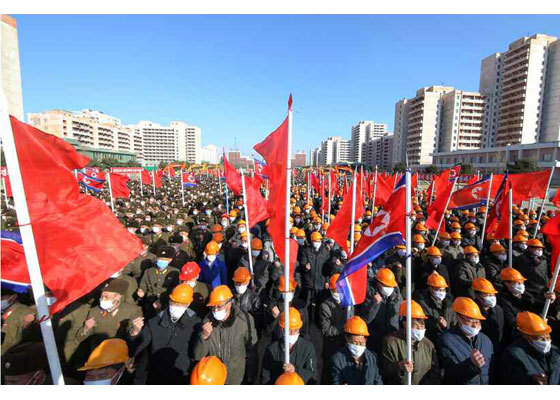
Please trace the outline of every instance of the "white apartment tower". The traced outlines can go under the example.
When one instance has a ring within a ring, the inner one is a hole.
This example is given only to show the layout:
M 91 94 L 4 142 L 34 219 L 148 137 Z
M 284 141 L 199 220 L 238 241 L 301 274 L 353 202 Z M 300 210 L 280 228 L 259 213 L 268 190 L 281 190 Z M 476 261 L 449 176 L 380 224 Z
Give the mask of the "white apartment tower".
M 410 99 L 402 99 L 395 104 L 394 134 L 392 144 L 393 144 L 392 153 L 393 160 L 391 161 L 395 164 L 406 162 L 407 134 L 408 120 L 408 110 L 410 103 Z
M 200 128 L 187 125 L 185 122 L 177 121 L 170 122 L 169 126 L 165 126 L 149 121 L 141 121 L 135 126 L 140 129 L 143 140 L 143 154 L 145 163 L 150 164 L 158 164 L 163 161 L 186 161 L 192 163 L 200 163 Z
M 360 121 L 359 123 L 351 128 L 352 152 L 352 161 L 356 163 L 362 163 L 362 145 L 369 140 L 385 135 L 387 132 L 387 124 L 376 123 L 372 121 Z
M 542 34 L 536 34 L 529 37 L 523 37 L 510 44 L 507 51 L 503 53 L 496 53 L 482 60 L 481 68 L 480 91 L 487 99 L 485 110 L 484 131 L 485 146 L 489 147 L 552 141 L 560 141 L 560 113 L 559 109 L 560 99 L 560 51 L 558 38 Z
M 483 147 L 484 98 L 479 92 L 468 92 L 460 90 L 454 90 L 447 93 L 442 96 L 442 118 L 439 137 L 438 152 L 447 152 L 457 150 L 463 150 L 478 149 Z

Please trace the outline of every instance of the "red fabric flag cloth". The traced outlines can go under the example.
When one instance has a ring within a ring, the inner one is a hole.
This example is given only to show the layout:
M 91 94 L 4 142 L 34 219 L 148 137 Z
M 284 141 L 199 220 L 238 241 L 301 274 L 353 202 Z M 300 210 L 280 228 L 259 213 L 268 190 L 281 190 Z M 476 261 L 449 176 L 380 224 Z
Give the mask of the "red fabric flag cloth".
M 546 235 L 552 247 L 552 250 L 550 266 L 553 275 L 558 262 L 558 257 L 560 253 L 560 213 L 551 218 L 548 222 L 546 222 L 542 229 L 542 233 Z
M 155 183 L 155 187 L 157 188 L 161 188 L 162 187 L 162 183 L 163 171 L 161 170 L 159 170 L 154 172 Z
M 4 189 L 6 192 L 7 197 L 13 197 L 10 181 L 9 175 L 7 173 L 4 177 L 3 175 L 4 183 Z
M 503 194 L 504 200 L 496 203 L 500 206 L 499 215 L 499 219 L 493 224 L 497 227 L 494 232 L 495 239 L 510 239 L 509 230 L 509 225 L 511 217 L 509 211 L 509 192 L 512 185 L 511 181 L 509 179 L 506 183 L 506 188 Z
M 380 174 L 378 174 L 377 181 L 377 186 L 375 190 L 375 206 L 383 206 L 390 197 L 393 191 L 393 176 L 383 176 Z
M 453 194 L 449 204 L 448 209 L 457 209 L 455 208 L 469 209 L 480 206 L 487 198 L 489 187 L 489 179 L 487 179 L 471 185 L 468 185 L 458 190 Z
M 224 153 L 223 160 L 224 164 L 226 184 L 229 189 L 237 196 L 242 196 L 242 187 L 241 176 L 234 166 L 233 166 L 228 162 L 227 158 Z
M 511 187 L 511 183 L 508 178 L 510 177 L 506 174 L 501 181 L 500 184 L 493 207 L 490 210 L 487 219 L 487 226 L 485 234 L 492 233 L 496 233 L 500 221 L 501 221 L 505 218 L 507 223 L 509 218 L 509 188 Z M 500 232 L 500 234 L 504 234 L 502 225 Z M 510 236 L 507 233 L 506 236 Z
M 332 193 L 337 193 L 339 189 L 338 184 L 338 175 L 333 171 L 331 171 L 331 187 Z
M 260 143 L 253 147 L 266 161 L 268 169 L 268 175 L 270 183 L 269 189 L 270 193 L 267 207 L 270 219 L 268 231 L 272 238 L 274 249 L 284 266 L 288 261 L 291 275 L 293 276 L 294 264 L 297 257 L 297 242 L 290 238 L 290 260 L 285 260 L 285 232 L 286 224 L 285 219 L 286 213 L 290 211 L 286 209 L 286 179 L 287 157 L 288 123 L 288 117 L 277 129 L 271 133 Z
M 311 183 L 315 191 L 315 192 L 319 193 L 320 192 L 320 188 L 319 181 L 316 175 L 316 173 L 312 173 L 311 176 Z
M 552 169 L 547 169 L 547 170 L 536 172 L 514 174 L 510 174 L 509 177 L 513 187 L 513 204 L 521 204 L 522 201 L 527 201 L 531 198 L 543 199 L 545 197 L 551 170 Z
M 343 198 L 343 202 L 341 207 L 335 218 L 332 221 L 327 230 L 326 235 L 327 237 L 333 239 L 349 256 L 350 254 L 347 244 L 347 240 L 351 231 L 351 227 L 356 221 L 351 221 L 352 209 L 352 184 L 348 193 Z M 364 214 L 364 205 L 363 198 L 359 194 L 361 187 L 359 178 L 357 180 L 355 218 L 357 219 Z
M 253 178 L 245 176 L 245 181 L 247 204 L 249 218 L 250 228 L 269 217 L 266 200 L 261 196 L 260 187 L 263 181 L 256 174 Z
M 55 136 L 43 132 L 10 116 L 26 197 L 28 209 L 44 283 L 53 293 L 58 300 L 50 309 L 51 313 L 56 313 L 72 302 L 90 292 L 140 254 L 143 250 L 141 241 L 121 224 L 103 202 L 91 196 L 81 194 L 72 170 L 84 168 L 89 163 L 89 158 L 76 152 L 73 146 Z
M 445 211 L 445 207 L 448 199 L 452 191 L 454 186 L 453 182 L 449 182 L 446 188 L 441 191 L 441 194 L 436 197 L 431 206 L 428 207 L 428 218 L 425 225 L 427 228 L 435 230 L 437 229 L 440 221 Z M 440 232 L 445 232 L 445 226 L 443 222 L 440 228 Z
M 23 245 L 13 240 L 8 240 L 3 237 L 0 241 L 0 260 L 2 267 L 0 271 L 1 275 L 2 283 L 5 284 L 9 287 L 13 285 L 19 286 L 22 285 L 30 285 L 30 279 L 26 262 Z
M 551 201 L 557 208 L 560 208 L 560 188 L 558 189 L 557 189 L 555 194 Z
M 152 183 L 152 180 L 151 173 L 144 169 L 141 172 L 141 180 L 143 185 L 147 185 Z
M 479 181 L 479 178 L 477 174 L 475 174 L 466 182 L 466 186 L 469 186 L 474 184 Z
M 114 173 L 110 173 L 111 190 L 113 198 L 130 198 L 130 190 L 127 184 L 129 180 L 128 176 Z

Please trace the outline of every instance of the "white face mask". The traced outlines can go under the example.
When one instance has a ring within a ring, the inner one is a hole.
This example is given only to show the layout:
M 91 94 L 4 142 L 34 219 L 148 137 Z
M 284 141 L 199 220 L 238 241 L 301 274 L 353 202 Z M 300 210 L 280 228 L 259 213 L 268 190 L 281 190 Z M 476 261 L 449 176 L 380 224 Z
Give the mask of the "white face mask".
M 114 302 L 109 300 L 100 300 L 100 308 L 106 311 L 107 311 L 113 308 L 114 304 Z
M 321 242 L 312 242 L 312 245 L 315 250 L 318 250 L 321 246 Z
M 223 220 L 222 219 L 221 226 L 225 228 L 229 226 L 229 222 L 225 220 Z
M 388 297 L 392 295 L 394 291 L 394 288 L 392 287 L 381 286 L 379 289 L 382 296 L 387 298 Z
M 302 238 L 298 239 L 297 238 L 298 245 L 303 246 L 305 243 L 305 239 L 300 239 Z
M 243 242 L 241 243 L 241 247 L 242 247 L 246 249 L 248 248 L 248 242 Z
M 446 291 L 444 290 L 435 290 L 437 291 L 432 291 L 433 297 L 440 301 L 442 301 L 445 299 L 446 295 Z
M 292 292 L 288 292 L 286 293 L 282 293 L 282 297 L 289 302 L 291 302 L 293 299 L 294 293 Z
M 426 330 L 427 329 L 416 329 L 412 328 L 411 330 L 412 338 L 413 340 L 420 341 L 424 338 Z
M 235 219 L 235 217 L 229 217 L 229 219 L 232 223 Z
M 525 291 L 525 285 L 522 283 L 514 283 L 510 285 L 512 293 L 517 294 L 523 294 Z
M 196 286 L 197 282 L 197 280 L 195 280 L 187 282 L 190 287 L 194 288 Z
M 177 220 L 177 224 L 180 225 L 182 225 L 184 221 L 182 220 Z
M 248 287 L 248 285 L 236 285 L 235 288 L 238 294 L 244 294 L 246 291 Z
M 87 381 L 83 381 L 83 384 L 86 385 L 111 385 L 111 378 L 107 379 L 99 380 Z
M 238 230 L 239 233 L 242 233 L 246 231 L 246 228 L 244 227 L 239 227 Z
M 128 231 L 133 234 L 137 231 L 136 230 L 135 228 L 128 228 Z
M 421 243 L 417 243 L 419 244 L 416 244 L 416 246 L 419 250 L 423 250 L 425 248 L 425 244 Z
M 289 335 L 288 338 L 289 345 L 294 345 L 298 339 L 299 337 L 299 333 L 294 335 Z
M 397 255 L 401 257 L 405 256 L 406 252 L 406 250 L 404 249 L 397 249 Z
M 11 301 L 7 300 L 1 300 L 1 310 L 3 311 L 7 309 L 12 303 Z
M 112 278 L 114 279 L 117 278 L 121 275 L 121 271 L 118 271 L 116 272 L 109 277 Z
M 340 293 L 336 292 L 331 292 L 331 294 L 334 300 L 338 303 L 340 303 Z
M 349 350 L 353 357 L 358 358 L 362 356 L 366 349 L 366 346 L 360 346 L 350 343 L 348 343 L 347 346 Z
M 212 311 L 213 316 L 216 320 L 221 321 L 225 319 L 227 312 L 226 308 L 222 310 L 216 311 Z
M 48 296 L 47 295 L 46 300 L 48 306 L 52 306 L 57 300 L 56 297 Z
M 153 227 L 152 230 L 155 234 L 156 232 L 156 234 L 161 232 L 161 228 L 157 227 Z
M 481 328 L 474 328 L 468 325 L 461 323 L 459 323 L 461 329 L 465 334 L 467 336 L 472 337 L 476 336 L 480 332 Z
M 482 299 L 483 304 L 487 307 L 494 308 L 496 305 L 497 301 L 496 296 L 487 296 Z
M 443 247 L 449 246 L 450 242 L 451 241 L 446 240 L 442 240 L 444 241 L 441 241 L 442 246 L 445 246 Z
M 216 259 L 216 255 L 209 255 L 205 258 L 207 258 L 207 260 L 209 263 L 213 263 Z
M 169 311 L 171 318 L 176 320 L 180 319 L 187 309 L 188 307 L 174 305 L 170 305 L 169 307 Z
M 440 265 L 442 260 L 441 257 L 431 257 L 430 260 L 434 266 L 436 266 Z
M 205 214 L 207 215 L 211 215 L 212 211 L 210 210 L 205 210 Z
M 497 256 L 498 260 L 502 261 L 502 262 L 507 260 L 507 255 L 505 254 L 498 254 Z
M 252 250 L 251 253 L 253 257 L 258 257 L 260 254 L 260 250 Z
M 533 251 L 533 255 L 538 257 L 542 257 L 543 253 L 542 249 L 538 249 Z
M 550 352 L 552 343 L 550 340 L 546 341 L 532 340 L 530 340 L 530 344 L 538 351 L 541 353 L 546 354 L 546 353 Z
M 527 248 L 527 244 L 525 243 L 520 243 L 518 246 L 520 250 L 526 250 Z
M 473 257 L 469 259 L 473 264 L 478 264 L 479 262 L 479 257 L 477 256 L 478 257 Z

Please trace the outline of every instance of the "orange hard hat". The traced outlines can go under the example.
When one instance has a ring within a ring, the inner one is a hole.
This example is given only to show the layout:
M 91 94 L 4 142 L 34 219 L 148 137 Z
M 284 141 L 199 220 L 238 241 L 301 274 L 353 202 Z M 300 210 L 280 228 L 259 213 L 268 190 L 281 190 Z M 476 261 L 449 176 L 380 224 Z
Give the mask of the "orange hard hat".
M 513 239 L 513 243 L 521 243 L 519 242 L 526 243 L 528 241 L 526 236 L 522 235 L 518 233 Z
M 368 328 L 366 323 L 363 319 L 358 316 L 354 316 L 348 319 L 347 319 L 344 325 L 344 332 L 349 334 L 365 336 L 369 336 Z
M 460 239 L 458 240 L 462 239 L 462 235 L 458 232 L 452 232 L 450 235 L 451 239 L 456 239 L 454 240 Z
M 190 261 L 192 262 L 187 262 L 181 269 L 180 273 L 179 278 L 182 281 L 190 281 L 194 279 L 198 276 L 199 276 L 201 270 L 200 269 L 199 265 L 195 262 Z
M 196 365 L 191 373 L 190 382 L 191 385 L 224 385 L 227 378 L 227 369 L 224 363 L 216 356 L 208 356 L 202 358 Z
M 300 313 L 296 308 L 292 307 L 289 308 L 289 313 L 288 317 L 289 321 L 289 328 L 290 330 L 295 329 L 300 329 L 303 325 L 303 324 Z M 282 329 L 286 328 L 285 327 L 285 320 L 284 313 L 283 311 L 280 315 L 279 320 L 279 324 Z
M 464 225 L 464 229 L 476 229 L 476 226 L 472 223 L 469 222 Z
M 171 295 L 168 297 L 174 302 L 184 304 L 188 304 L 192 303 L 193 299 L 193 289 L 188 283 L 183 283 L 178 285 L 173 289 Z
M 542 248 L 544 247 L 541 241 L 538 239 L 532 238 L 534 239 L 529 239 L 527 242 L 527 246 L 530 247 L 535 247 Z
M 232 292 L 227 285 L 221 285 L 214 288 L 211 292 L 209 298 L 208 306 L 211 307 L 220 305 L 230 300 L 233 296 Z
M 452 228 L 455 229 L 460 229 L 461 227 L 459 223 L 457 222 L 453 222 L 451 225 Z
M 285 292 L 285 279 L 284 275 L 281 275 L 279 279 L 278 286 L 278 290 L 279 288 L 280 292 Z M 298 285 L 297 281 L 292 277 L 289 282 L 289 292 L 291 292 L 295 291 L 295 290 Z
M 423 236 L 419 234 L 415 234 L 413 237 L 413 242 L 418 243 L 425 243 L 425 240 Z
M 502 280 L 502 281 L 521 282 L 526 281 L 526 280 L 519 271 L 513 268 L 503 268 L 500 272 L 500 276 Z
M 357 224 L 354 224 L 354 232 L 361 232 L 362 230 L 361 225 Z
M 386 268 L 380 268 L 377 273 L 376 275 L 376 279 L 381 283 L 386 286 L 393 287 L 397 287 L 398 285 L 395 278 L 394 274 L 390 269 Z
M 443 239 L 450 240 L 451 238 L 450 234 L 447 232 L 442 232 L 440 233 L 439 233 L 438 237 L 439 239 Z
M 244 267 L 240 267 L 235 270 L 232 280 L 237 283 L 249 283 L 251 279 L 251 275 L 248 269 Z
M 340 276 L 340 274 L 338 273 L 336 273 L 332 275 L 329 280 L 329 289 L 331 290 L 335 290 L 336 288 L 336 283 Z
M 297 233 L 298 229 L 297 227 L 292 227 L 290 230 L 290 234 L 293 235 Z
M 258 238 L 253 238 L 251 242 L 251 248 L 254 250 L 262 250 L 263 246 L 262 241 Z
M 224 237 L 222 233 L 218 232 L 213 234 L 212 239 L 214 242 L 218 243 L 218 244 L 223 242 L 224 241 Z
M 418 231 L 425 231 L 427 230 L 423 223 L 418 223 L 416 224 L 414 229 Z
M 435 246 L 432 246 L 427 248 L 427 252 L 428 256 L 442 256 L 442 254 L 439 248 Z
M 473 290 L 488 294 L 496 294 L 498 293 L 495 289 L 491 282 L 484 278 L 479 277 L 481 278 L 475 278 L 472 282 L 472 288 Z
M 302 378 L 295 372 L 284 372 L 279 376 L 275 382 L 275 385 L 304 385 L 304 382 Z
M 478 250 L 473 246 L 469 246 L 471 245 L 464 247 L 464 253 L 465 255 L 472 254 L 479 254 Z
M 107 339 L 102 342 L 92 351 L 83 367 L 79 368 L 78 371 L 85 371 L 95 369 L 100 369 L 112 365 L 124 363 L 129 360 L 128 347 L 125 341 L 117 338 Z
M 412 300 L 411 301 L 411 310 L 412 308 L 411 318 L 420 319 L 427 319 L 427 317 L 424 312 L 421 306 L 416 301 Z M 399 316 L 404 317 L 406 317 L 407 313 L 407 303 L 404 299 L 399 308 Z
M 222 225 L 218 224 L 216 224 L 212 226 L 211 231 L 212 233 L 216 233 L 224 231 L 223 230 Z
M 318 232 L 316 231 L 311 234 L 311 241 L 321 241 L 322 239 L 322 235 Z
M 453 310 L 457 313 L 473 319 L 484 320 L 486 319 L 481 313 L 478 305 L 471 299 L 467 297 L 457 297 L 454 301 L 452 306 Z
M 298 238 L 305 238 L 306 235 L 304 230 L 302 229 L 297 229 L 296 236 Z
M 516 319 L 517 328 L 522 334 L 537 336 L 549 334 L 552 330 L 550 326 L 538 315 L 528 311 L 518 312 Z
M 499 243 L 495 243 L 490 246 L 490 252 L 493 253 L 505 252 L 506 249 L 500 244 Z
M 439 288 L 446 288 L 449 286 L 448 285 L 444 277 L 437 272 L 435 271 L 428 276 L 427 281 L 427 285 L 432 287 Z
M 217 255 L 220 249 L 218 243 L 212 240 L 213 241 L 208 242 L 208 243 L 205 248 L 205 253 L 208 255 Z

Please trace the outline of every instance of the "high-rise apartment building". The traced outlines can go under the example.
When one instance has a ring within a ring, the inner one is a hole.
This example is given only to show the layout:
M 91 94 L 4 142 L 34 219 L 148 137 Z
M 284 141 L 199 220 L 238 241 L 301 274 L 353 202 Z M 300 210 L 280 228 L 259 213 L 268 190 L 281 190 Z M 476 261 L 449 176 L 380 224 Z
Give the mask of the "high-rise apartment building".
M 201 162 L 204 162 L 212 164 L 218 164 L 220 159 L 219 157 L 218 150 L 217 146 L 213 145 L 208 145 L 201 148 Z
M 468 92 L 460 90 L 454 90 L 447 93 L 442 96 L 442 118 L 439 135 L 438 152 L 447 152 L 457 150 L 463 150 L 478 149 L 483 147 L 483 132 L 484 100 L 483 96 L 477 92 Z
M 394 164 L 402 163 L 406 163 L 407 134 L 408 122 L 408 109 L 411 101 L 407 99 L 402 99 L 395 104 L 394 132 L 393 137 L 393 142 L 392 155 Z
M 293 156 L 292 159 L 292 166 L 295 167 L 302 167 L 306 166 L 307 162 L 307 157 L 305 151 L 296 151 Z
M 385 135 L 387 132 L 387 124 L 380 123 L 376 123 L 372 121 L 360 121 L 359 123 L 351 128 L 351 139 L 352 157 L 351 161 L 358 163 L 362 163 L 362 145 L 369 140 Z
M 333 137 L 328 137 L 326 141 L 321 142 L 319 157 L 319 161 L 318 165 L 332 165 L 342 163 L 346 163 L 351 161 L 351 141 L 337 136 Z
M 368 141 L 362 145 L 363 163 L 368 166 L 374 167 L 375 166 L 383 170 L 390 170 L 394 164 L 393 157 L 394 135 L 389 133 L 381 137 L 378 137 Z
M 310 165 L 314 167 L 316 167 L 320 165 L 319 162 L 320 162 L 321 152 L 321 147 L 318 147 L 310 151 Z

